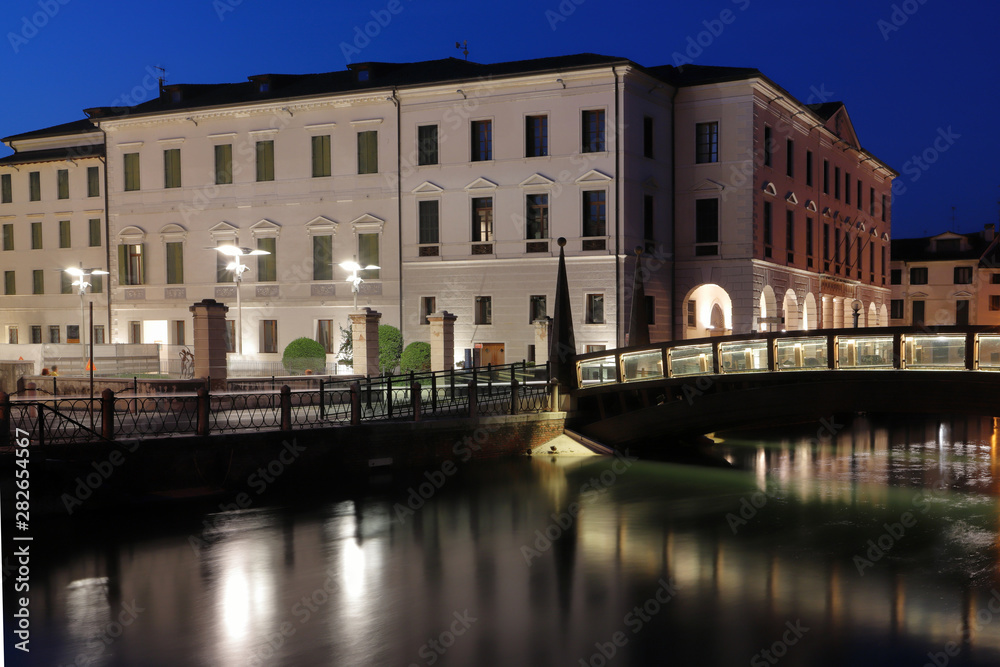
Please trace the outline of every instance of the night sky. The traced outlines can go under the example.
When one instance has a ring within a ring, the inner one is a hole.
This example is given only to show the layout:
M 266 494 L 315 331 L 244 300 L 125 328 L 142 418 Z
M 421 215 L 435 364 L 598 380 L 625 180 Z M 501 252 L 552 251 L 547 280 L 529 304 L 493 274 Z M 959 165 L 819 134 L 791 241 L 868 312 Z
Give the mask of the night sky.
M 586 52 L 629 58 L 642 65 L 695 64 L 756 67 L 802 101 L 843 100 L 864 147 L 901 173 L 894 200 L 893 231 L 895 237 L 919 236 L 947 230 L 975 231 L 998 219 L 1000 192 L 1000 131 L 992 125 L 999 105 L 1000 3 L 932 0 L 845 0 L 820 3 L 786 0 L 714 0 L 703 2 L 650 2 L 635 11 L 632 4 L 607 0 L 508 0 L 502 3 L 417 0 L 379 0 L 356 2 L 233 0 L 157 0 L 130 2 L 103 0 L 4 0 L 0 8 L 0 137 L 83 118 L 82 108 L 142 101 L 155 93 L 154 66 L 164 67 L 169 83 L 237 82 L 260 73 L 301 73 L 343 70 L 348 62 L 379 61 L 401 62 L 463 56 L 454 42 L 467 39 L 470 60 L 486 63 Z

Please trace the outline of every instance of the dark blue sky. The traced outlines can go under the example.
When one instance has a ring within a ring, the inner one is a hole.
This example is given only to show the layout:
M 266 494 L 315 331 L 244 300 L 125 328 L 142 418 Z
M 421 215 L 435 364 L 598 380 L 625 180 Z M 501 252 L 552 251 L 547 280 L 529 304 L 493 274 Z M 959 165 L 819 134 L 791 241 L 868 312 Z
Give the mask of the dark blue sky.
M 0 8 L 0 135 L 6 136 L 83 117 L 82 109 L 156 94 L 144 86 L 154 65 L 164 67 L 172 83 L 230 82 L 265 72 L 304 73 L 344 69 L 348 60 L 412 61 L 461 55 L 454 41 L 469 40 L 470 61 L 493 62 L 584 52 L 627 57 L 643 65 L 676 64 L 681 57 L 699 64 L 756 67 L 804 102 L 820 95 L 845 102 L 863 146 L 900 172 L 892 230 L 899 237 L 936 233 L 952 227 L 953 205 L 957 231 L 973 231 L 998 220 L 1000 193 L 1000 131 L 991 125 L 1000 97 L 999 3 L 933 0 L 808 2 L 800 0 L 715 0 L 700 2 L 650 2 L 643 5 L 605 0 L 508 0 L 500 4 L 452 0 L 370 0 L 349 2 L 237 0 L 4 0 Z M 356 39 L 366 24 L 380 18 L 376 37 Z

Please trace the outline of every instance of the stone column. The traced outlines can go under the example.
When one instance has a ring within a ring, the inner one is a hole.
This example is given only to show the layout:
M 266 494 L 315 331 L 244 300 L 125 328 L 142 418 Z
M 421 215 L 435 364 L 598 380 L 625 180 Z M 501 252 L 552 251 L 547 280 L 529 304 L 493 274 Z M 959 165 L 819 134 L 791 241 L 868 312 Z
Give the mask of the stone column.
M 352 326 L 354 373 L 363 375 L 376 376 L 380 374 L 379 361 L 379 340 L 378 329 L 381 313 L 366 307 L 357 312 L 349 315 Z
M 834 297 L 833 302 L 833 328 L 844 328 L 844 303 L 845 301 L 843 297 Z
M 537 319 L 534 322 L 535 331 L 534 332 L 535 360 L 536 365 L 544 365 L 547 360 L 547 355 L 549 347 L 549 339 L 551 331 L 552 317 L 545 316 Z
M 454 352 L 454 326 L 457 316 L 446 311 L 440 311 L 426 316 L 430 324 L 431 371 L 446 371 L 452 369 L 455 363 Z
M 226 313 L 229 307 L 212 299 L 205 299 L 188 308 L 193 313 L 194 363 L 194 376 L 198 378 L 211 378 L 210 390 L 225 390 L 227 375 Z

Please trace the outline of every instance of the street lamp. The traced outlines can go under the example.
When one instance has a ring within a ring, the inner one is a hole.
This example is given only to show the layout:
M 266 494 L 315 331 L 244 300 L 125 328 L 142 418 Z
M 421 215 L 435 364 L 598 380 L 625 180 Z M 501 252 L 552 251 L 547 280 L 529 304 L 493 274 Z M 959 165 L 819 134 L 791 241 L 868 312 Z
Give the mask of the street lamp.
M 90 268 L 84 269 L 81 262 L 80 268 L 74 267 L 65 269 L 64 271 L 77 279 L 70 284 L 78 288 L 78 292 L 80 297 L 81 319 L 79 340 L 81 344 L 83 364 L 83 372 L 86 373 L 86 337 L 85 333 L 86 329 L 85 314 L 85 296 L 87 289 L 93 284 L 87 279 L 91 276 L 96 275 L 108 275 L 108 272 L 97 268 Z
M 856 299 L 852 301 L 851 307 L 853 311 L 853 327 L 858 329 L 859 322 L 860 310 L 863 304 L 860 300 Z
M 240 257 L 251 255 L 267 255 L 271 252 L 260 249 L 254 249 L 232 245 L 222 245 L 211 248 L 227 256 L 232 257 L 232 261 L 225 268 L 233 272 L 237 301 L 237 354 L 242 355 L 242 324 L 241 283 L 243 273 L 250 268 L 240 262 Z
M 354 309 L 357 310 L 358 306 L 357 302 L 360 285 L 364 281 L 358 274 L 359 271 L 366 270 L 379 270 L 379 266 L 371 264 L 363 267 L 354 260 L 340 263 L 339 266 L 346 271 L 350 272 L 347 282 L 352 283 L 352 291 L 354 295 Z

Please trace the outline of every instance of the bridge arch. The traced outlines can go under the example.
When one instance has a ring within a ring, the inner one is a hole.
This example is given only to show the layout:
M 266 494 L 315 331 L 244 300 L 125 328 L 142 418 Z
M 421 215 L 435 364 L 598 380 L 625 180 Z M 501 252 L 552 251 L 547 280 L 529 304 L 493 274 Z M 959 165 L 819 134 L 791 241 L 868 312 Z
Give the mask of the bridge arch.
M 682 305 L 682 311 L 685 315 L 684 338 L 697 338 L 715 335 L 727 335 L 732 333 L 732 299 L 725 289 L 715 283 L 705 283 L 694 288 L 687 294 Z
M 759 298 L 759 318 L 772 317 L 777 316 L 777 306 L 776 299 L 773 288 L 766 284 L 762 289 Z M 764 331 L 769 331 L 768 324 L 759 323 L 759 330 Z
M 887 306 L 883 303 L 880 310 L 879 326 L 887 327 L 889 324 L 888 311 Z
M 810 292 L 806 294 L 804 301 L 804 306 L 802 314 L 802 330 L 817 329 L 819 324 L 817 313 L 817 306 L 815 296 Z
M 782 307 L 784 318 L 784 325 L 782 328 L 786 330 L 799 329 L 800 319 L 797 295 L 793 289 L 789 288 L 784 294 Z

